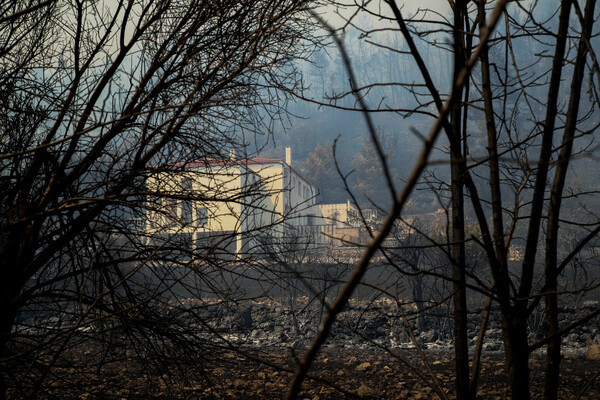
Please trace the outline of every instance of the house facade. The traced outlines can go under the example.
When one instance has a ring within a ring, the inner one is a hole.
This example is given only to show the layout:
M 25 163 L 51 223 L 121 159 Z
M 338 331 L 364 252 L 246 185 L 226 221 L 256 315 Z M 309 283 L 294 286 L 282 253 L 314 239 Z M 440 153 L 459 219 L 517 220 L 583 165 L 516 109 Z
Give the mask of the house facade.
M 362 242 L 362 234 L 363 228 L 359 216 L 358 208 L 349 201 L 345 203 L 323 204 L 319 205 L 322 218 L 321 227 L 321 231 L 327 243 L 334 247 L 345 247 L 357 245 Z
M 258 158 L 237 160 L 233 152 L 227 160 L 205 159 L 179 166 L 174 171 L 156 172 L 147 178 L 147 187 L 152 195 L 147 199 L 149 212 L 146 231 L 149 237 L 169 239 L 175 237 L 190 250 L 199 254 L 210 252 L 224 257 L 235 258 L 270 252 L 280 252 L 293 247 L 318 245 L 322 240 L 317 224 L 321 212 L 315 202 L 317 190 L 292 167 L 291 150 L 288 146 L 285 159 Z

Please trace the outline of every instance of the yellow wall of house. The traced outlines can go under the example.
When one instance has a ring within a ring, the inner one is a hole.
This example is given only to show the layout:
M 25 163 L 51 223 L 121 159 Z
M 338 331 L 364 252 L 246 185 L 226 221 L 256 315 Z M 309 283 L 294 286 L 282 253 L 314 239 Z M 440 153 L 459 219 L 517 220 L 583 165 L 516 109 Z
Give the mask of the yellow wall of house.
M 288 165 L 282 162 L 276 161 L 261 163 L 248 163 L 247 168 L 243 163 L 218 164 L 187 167 L 186 171 L 157 173 L 147 179 L 148 190 L 177 198 L 188 194 L 192 196 L 202 196 L 202 199 L 194 200 L 185 204 L 186 200 L 182 198 L 175 200 L 176 207 L 172 206 L 173 199 L 165 199 L 158 203 L 155 211 L 150 211 L 148 231 L 170 234 L 176 233 L 231 232 L 239 232 L 237 251 L 241 249 L 241 233 L 262 231 L 262 233 L 273 238 L 284 237 L 286 224 L 301 228 L 311 224 L 316 224 L 321 218 L 320 208 L 315 204 L 316 189 L 305 180 Z M 191 223 L 186 223 L 183 210 L 191 203 L 192 217 Z M 176 209 L 176 217 L 170 220 L 163 215 L 172 207 Z M 199 209 L 205 210 L 207 217 L 205 224 L 198 220 Z M 187 189 L 188 193 L 181 192 Z
M 349 201 L 345 203 L 327 204 L 321 204 L 319 206 L 323 219 L 322 225 L 332 224 L 341 227 L 352 225 L 358 217 L 358 209 Z
M 155 231 L 160 230 L 166 233 L 188 233 L 214 231 L 234 231 L 239 230 L 241 211 L 241 204 L 234 200 L 240 196 L 240 174 L 237 168 L 221 168 L 204 171 L 187 171 L 179 173 L 159 173 L 147 178 L 147 185 L 150 191 L 155 191 L 159 194 L 171 195 L 176 198 L 184 196 L 199 197 L 191 200 L 192 224 L 182 224 L 183 218 L 183 205 L 184 199 L 163 199 L 163 206 L 174 200 L 176 207 L 175 224 L 163 215 L 170 210 L 155 210 L 150 214 L 151 230 Z M 205 209 L 207 217 L 206 224 L 199 220 L 199 209 Z M 191 181 L 190 193 L 183 193 L 184 180 Z
M 284 219 L 291 225 L 297 226 L 306 225 L 308 221 L 308 213 L 316 217 L 320 215 L 320 210 L 315 205 L 316 189 L 293 169 L 282 162 L 271 162 L 273 163 L 255 164 L 250 166 L 254 172 L 260 175 L 269 193 L 280 221 Z
M 283 177 L 284 173 L 282 164 L 277 163 L 267 163 L 263 164 L 253 164 L 248 167 L 255 173 L 259 175 L 267 192 L 268 192 L 274 213 L 271 218 L 273 219 L 277 218 L 278 219 L 282 218 L 284 214 L 284 181 Z M 274 220 L 273 222 L 278 222 Z

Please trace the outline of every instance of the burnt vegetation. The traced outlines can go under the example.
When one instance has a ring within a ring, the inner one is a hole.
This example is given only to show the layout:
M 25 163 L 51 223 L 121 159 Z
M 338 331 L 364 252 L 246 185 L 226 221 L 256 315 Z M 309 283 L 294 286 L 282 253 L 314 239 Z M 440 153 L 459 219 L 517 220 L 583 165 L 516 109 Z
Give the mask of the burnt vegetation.
M 597 56 L 598 12 L 595 0 L 543 2 L 451 1 L 443 7 L 410 9 L 394 1 L 362 2 L 147 0 L 25 0 L 0 3 L 0 398 L 354 398 L 595 398 L 600 390 L 600 315 L 598 142 L 600 69 Z M 320 216 L 316 202 L 345 204 L 347 216 Z M 298 148 L 297 160 L 273 158 L 283 144 Z

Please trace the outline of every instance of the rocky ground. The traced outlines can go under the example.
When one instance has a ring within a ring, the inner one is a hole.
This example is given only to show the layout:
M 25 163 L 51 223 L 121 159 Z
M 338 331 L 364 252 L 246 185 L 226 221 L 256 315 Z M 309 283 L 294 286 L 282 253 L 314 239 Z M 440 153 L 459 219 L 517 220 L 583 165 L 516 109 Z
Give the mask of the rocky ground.
M 415 337 L 417 343 L 421 348 L 442 351 L 452 351 L 452 318 L 448 311 L 439 307 L 428 311 L 421 322 L 411 308 L 399 315 L 397 304 L 382 301 L 368 304 L 351 303 L 339 317 L 325 346 L 330 349 L 368 349 L 374 347 L 397 349 L 413 349 L 416 343 L 411 339 L 410 330 Z M 272 302 L 249 302 L 232 309 L 224 310 L 222 306 L 207 307 L 204 311 L 206 319 L 213 321 L 214 326 L 234 343 L 247 346 L 266 347 L 272 346 L 299 347 L 307 346 L 316 333 L 324 312 L 323 308 L 301 298 L 292 303 Z M 600 346 L 600 318 L 596 318 L 576 328 L 563 339 L 563 354 L 570 357 L 594 357 Z M 483 346 L 484 351 L 491 354 L 503 351 L 502 334 L 498 309 L 492 311 Z M 566 326 L 586 315 L 599 306 L 596 301 L 561 309 L 559 326 Z M 474 346 L 477 342 L 481 315 L 480 311 L 468 315 L 470 345 Z M 543 336 L 543 315 L 535 315 L 531 322 L 530 344 Z
M 132 368 L 116 368 L 113 372 L 94 382 L 86 382 L 86 390 L 82 393 L 73 392 L 63 386 L 49 390 L 43 398 L 54 399 L 130 399 L 134 400 L 193 399 L 277 399 L 285 397 L 292 375 L 294 356 L 289 349 L 279 348 L 258 349 L 248 351 L 243 355 L 238 352 L 219 352 L 219 360 L 208 365 L 185 365 L 201 375 L 191 374 L 184 379 L 176 378 L 170 373 L 136 376 Z M 410 350 L 397 350 L 387 353 L 376 350 L 328 350 L 322 352 L 314 364 L 298 398 L 304 400 L 347 399 L 358 398 L 383 399 L 440 399 L 437 389 L 450 399 L 454 398 L 454 366 L 451 353 L 428 350 L 424 354 L 432 372 L 428 373 L 420 356 Z M 561 379 L 560 399 L 594 400 L 599 398 L 600 384 L 597 374 L 600 369 L 600 361 L 566 357 L 562 364 L 563 375 Z M 484 356 L 477 395 L 481 399 L 503 400 L 511 398 L 506 382 L 504 361 L 500 353 Z M 543 359 L 534 357 L 531 362 L 532 399 L 542 398 L 543 390 Z M 74 374 L 65 373 L 74 389 L 83 384 L 74 379 Z M 438 382 L 433 383 L 432 375 Z
M 221 336 L 222 341 L 216 346 L 214 338 L 208 337 L 205 353 L 193 356 L 182 354 L 164 362 L 164 369 L 157 368 L 156 359 L 150 368 L 144 365 L 144 355 L 132 361 L 125 352 L 119 361 L 95 367 L 81 358 L 92 351 L 88 348 L 74 350 L 70 356 L 81 359 L 79 365 L 89 365 L 88 371 L 73 367 L 55 368 L 43 397 L 50 399 L 265 399 L 284 397 L 297 361 L 310 344 L 324 315 L 323 307 L 305 298 L 299 298 L 292 301 L 255 301 L 225 305 L 219 302 L 198 304 L 194 299 L 184 306 L 211 326 L 212 332 Z M 441 308 L 431 308 L 424 319 L 419 320 L 410 308 L 400 311 L 396 304 L 381 301 L 366 303 L 351 302 L 341 315 L 322 351 L 313 366 L 299 398 L 313 400 L 350 398 L 407 399 L 435 399 L 453 396 L 454 372 L 451 317 Z M 564 339 L 560 399 L 599 399 L 600 394 L 600 322 L 597 318 L 576 329 Z M 496 309 L 492 316 L 485 339 L 478 396 L 482 399 L 509 399 L 499 320 Z M 532 399 L 542 397 L 544 379 L 544 353 L 538 352 L 531 356 Z M 590 303 L 563 309 L 561 313 L 561 325 L 566 326 L 598 306 Z M 471 345 L 475 345 L 481 314 L 476 312 L 469 315 Z M 539 324 L 532 320 L 531 343 L 540 338 Z M 422 355 L 416 350 L 415 343 L 423 350 Z
M 453 398 L 454 373 L 451 318 L 440 309 L 430 311 L 422 323 L 425 329 L 418 330 L 418 321 L 409 309 L 403 316 L 398 313 L 397 305 L 385 302 L 368 304 L 351 303 L 340 317 L 321 355 L 311 370 L 312 379 L 308 380 L 300 398 L 313 400 L 357 397 L 391 399 L 437 399 L 436 387 Z M 231 343 L 245 347 L 253 355 L 249 357 L 230 352 L 222 359 L 223 365 L 214 366 L 211 375 L 213 385 L 209 387 L 188 387 L 192 398 L 220 398 L 237 399 L 282 398 L 287 389 L 296 361 L 313 338 L 323 315 L 322 308 L 304 299 L 296 299 L 295 303 L 268 302 L 244 304 L 236 309 L 225 312 L 218 307 L 206 308 L 206 317 L 215 321 L 216 325 Z M 597 318 L 568 334 L 564 341 L 560 398 L 565 399 L 600 399 L 600 322 Z M 483 399 L 509 399 L 499 317 L 496 309 L 492 315 L 483 348 L 484 352 L 478 396 Z M 543 391 L 544 354 L 540 351 L 531 356 L 532 398 L 541 398 Z M 561 313 L 561 325 L 565 326 L 581 317 L 598 305 L 589 303 L 563 309 Z M 476 312 L 469 315 L 471 345 L 475 345 L 481 314 Z M 415 349 L 415 343 L 410 337 L 407 325 L 411 327 L 416 342 L 424 351 L 426 363 Z M 253 358 L 265 360 L 279 369 L 252 362 Z M 530 339 L 533 343 L 542 333 L 531 329 Z M 543 329 L 543 325 L 532 322 L 532 327 Z
M 312 380 L 307 381 L 299 398 L 315 400 L 324 399 L 355 398 L 400 399 L 440 399 L 433 387 L 431 376 L 424 370 L 421 358 L 414 351 L 402 350 L 387 354 L 376 351 L 335 351 L 327 350 L 320 356 L 311 371 L 311 375 L 329 383 Z M 234 369 L 217 368 L 214 372 L 214 387 L 194 390 L 196 398 L 252 399 L 282 398 L 286 391 L 292 374 L 272 370 L 266 367 L 248 364 L 248 368 Z M 564 375 L 561 382 L 561 399 L 598 399 L 600 394 L 600 380 L 593 377 L 600 369 L 600 362 L 596 360 L 577 359 L 568 357 L 563 362 Z M 477 397 L 483 399 L 503 400 L 510 398 L 509 391 L 506 381 L 504 360 L 500 354 L 485 356 L 482 368 L 482 374 Z M 454 380 L 454 365 L 450 353 L 427 350 L 425 355 L 438 381 L 439 387 L 452 399 Z M 534 358 L 531 363 L 532 379 L 532 399 L 541 398 L 543 391 L 543 358 Z M 245 363 L 244 358 L 231 354 L 238 362 Z M 282 357 L 275 351 L 270 358 L 275 359 Z M 407 364 L 415 366 L 416 370 L 409 368 Z

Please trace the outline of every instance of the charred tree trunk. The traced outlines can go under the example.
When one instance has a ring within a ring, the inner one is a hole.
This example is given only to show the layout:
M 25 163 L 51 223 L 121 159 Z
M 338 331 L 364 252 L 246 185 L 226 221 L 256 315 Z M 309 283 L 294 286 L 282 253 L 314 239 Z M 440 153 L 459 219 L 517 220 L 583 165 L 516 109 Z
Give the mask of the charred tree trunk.
M 515 308 L 507 315 L 503 315 L 503 327 L 505 354 L 508 376 L 513 400 L 526 400 L 530 399 L 530 372 L 528 363 L 529 357 L 529 352 L 527 334 L 527 310 L 523 308 Z M 502 314 L 507 314 L 506 311 Z
M 3 271 L 3 277 L 0 282 L 0 361 L 0 399 L 7 399 L 7 394 L 8 386 L 5 378 L 7 365 L 5 361 L 10 354 L 8 348 L 12 339 L 12 330 L 16 320 L 19 309 L 18 301 L 20 292 L 25 284 L 26 280 L 21 273 L 22 269 L 16 267 L 20 264 L 19 256 L 28 252 L 18 251 L 24 247 L 26 235 L 22 228 L 22 232 L 16 232 L 8 233 L 2 249 L 0 252 L 0 270 Z
M 494 251 L 488 250 L 488 259 L 491 266 L 494 279 L 493 287 L 500 300 L 501 309 L 510 310 L 510 287 L 507 263 L 507 245 L 505 239 L 503 217 L 502 194 L 500 184 L 500 170 L 498 150 L 498 141 L 493 104 L 493 96 L 491 87 L 490 66 L 487 42 L 481 42 L 481 55 L 480 59 L 481 69 L 482 91 L 487 134 L 490 179 L 489 182 L 491 197 L 493 232 L 493 243 Z M 471 385 L 471 397 L 476 398 L 479 372 L 475 367 L 479 364 L 480 348 L 474 356 L 474 370 Z M 478 18 L 480 35 L 487 30 L 485 2 L 478 3 Z M 485 334 L 487 321 L 484 317 L 480 331 L 480 342 Z M 491 296 L 487 301 L 485 317 L 489 315 L 489 309 L 491 305 Z
M 528 358 L 529 360 L 529 350 L 527 334 L 529 297 L 531 293 L 534 276 L 534 269 L 538 247 L 538 241 L 542 225 L 542 213 L 544 209 L 546 190 L 546 185 L 551 158 L 561 79 L 569 26 L 571 0 L 565 0 L 562 4 L 560 13 L 555 52 L 552 62 L 552 69 L 546 104 L 546 111 L 541 138 L 541 145 L 535 173 L 535 181 L 531 206 L 531 211 L 521 271 L 521 278 L 514 302 L 514 306 L 509 310 L 507 306 L 503 310 L 503 316 L 505 348 L 510 384 L 514 400 L 528 400 L 530 396 Z
M 452 224 L 451 233 L 453 264 L 453 290 L 455 353 L 456 377 L 456 389 L 457 399 L 469 399 L 469 359 L 467 333 L 466 276 L 465 269 L 466 262 L 465 249 L 464 181 L 465 160 L 462 151 L 463 142 L 461 125 L 462 105 L 462 95 L 457 93 L 450 108 L 451 135 L 450 139 L 451 179 L 451 195 L 452 209 L 451 220 Z M 458 81 L 458 75 L 465 67 L 466 63 L 464 33 L 464 21 L 466 17 L 466 1 L 456 1 L 454 15 L 454 65 L 453 82 Z
M 546 334 L 551 338 L 547 346 L 546 363 L 546 377 L 544 391 L 544 400 L 554 400 L 558 398 L 560 375 L 561 349 L 561 338 L 558 334 L 559 329 L 557 284 L 558 272 L 558 257 L 557 253 L 558 245 L 559 223 L 562 196 L 572 152 L 578 116 L 582 85 L 584 78 L 585 63 L 588 50 L 587 46 L 594 21 L 593 17 L 595 5 L 595 0 L 587 0 L 584 15 L 584 22 L 571 82 L 570 97 L 561 149 L 558 159 L 550 199 L 546 240 L 545 281 Z

